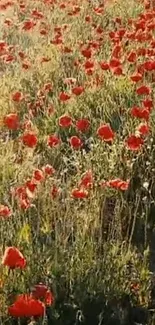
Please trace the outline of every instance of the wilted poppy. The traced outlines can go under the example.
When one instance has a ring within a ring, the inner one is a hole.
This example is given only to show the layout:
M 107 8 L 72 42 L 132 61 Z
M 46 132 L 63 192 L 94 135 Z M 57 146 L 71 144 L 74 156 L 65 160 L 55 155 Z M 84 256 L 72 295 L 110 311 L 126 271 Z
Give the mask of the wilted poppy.
M 22 101 L 24 97 L 22 93 L 23 92 L 17 91 L 16 92 L 12 94 L 12 99 L 14 102 L 18 102 L 18 103 Z
M 8 206 L 4 205 L 0 205 L 0 217 L 6 217 L 6 218 L 11 216 L 12 212 Z

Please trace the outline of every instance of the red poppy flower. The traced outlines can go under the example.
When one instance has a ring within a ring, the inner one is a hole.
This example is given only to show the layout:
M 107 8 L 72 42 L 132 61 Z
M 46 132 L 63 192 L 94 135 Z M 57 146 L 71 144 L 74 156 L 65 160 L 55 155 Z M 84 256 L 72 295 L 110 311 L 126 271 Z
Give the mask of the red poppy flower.
M 132 63 L 136 62 L 137 58 L 137 55 L 135 51 L 131 51 L 128 56 L 127 59 L 130 63 Z
M 15 61 L 15 57 L 13 55 L 9 54 L 7 56 L 6 54 L 3 58 L 3 59 L 5 63 L 9 63 Z
M 113 69 L 113 74 L 118 76 L 123 75 L 123 70 L 121 66 L 117 67 Z
M 25 53 L 23 51 L 19 51 L 18 54 L 21 60 L 22 58 L 22 60 L 25 59 Z
M 88 197 L 88 193 L 85 189 L 81 189 L 75 188 L 77 189 L 73 189 L 71 193 L 71 195 L 73 198 L 82 199 L 87 198 Z
M 142 119 L 146 119 L 144 120 L 148 121 L 150 114 L 149 110 L 146 108 L 142 108 L 135 106 L 131 109 L 131 115 L 138 118 Z
M 51 60 L 51 58 L 47 57 L 42 57 L 41 59 L 41 63 L 44 63 L 52 61 Z
M 37 10 L 38 9 L 33 9 L 31 13 L 32 17 L 35 17 L 36 19 L 40 19 L 44 17 L 43 13 L 42 12 Z
M 76 78 L 73 78 L 69 77 L 71 78 L 66 78 L 64 79 L 64 83 L 68 85 L 74 85 L 76 82 Z
M 50 176 L 54 174 L 55 173 L 55 169 L 50 165 L 48 164 L 42 168 L 45 174 Z
M 96 7 L 93 9 L 97 16 L 98 15 L 102 15 L 104 11 L 104 8 L 101 6 L 97 7 Z
M 101 68 L 101 69 L 107 71 L 105 70 L 109 70 L 109 68 L 110 68 L 108 63 L 103 61 L 99 62 L 99 64 Z
M 141 149 L 142 145 L 144 144 L 144 140 L 142 138 L 135 135 L 133 135 L 129 136 L 126 140 L 126 142 L 127 148 L 133 151 L 137 151 L 137 150 Z
M 17 130 L 19 127 L 19 118 L 17 114 L 15 113 L 11 113 L 7 115 L 4 117 L 4 124 L 8 129 L 13 130 Z
M 48 82 L 50 83 L 46 83 L 43 88 L 43 91 L 47 92 L 52 91 L 53 87 L 52 83 Z
M 81 95 L 84 91 L 84 87 L 80 86 L 76 86 L 78 87 L 74 87 L 72 90 L 72 93 L 77 96 Z
M 32 193 L 34 193 L 37 187 L 36 181 L 33 179 L 31 180 L 27 180 L 25 186 L 26 184 L 26 188 L 28 188 L 28 190 Z
M 0 217 L 10 217 L 12 213 L 10 209 L 9 210 L 8 206 L 2 205 L 0 205 Z
M 53 199 L 57 198 L 60 192 L 60 188 L 58 188 L 54 183 L 53 187 L 52 187 L 50 192 L 51 196 Z
M 61 143 L 61 140 L 58 136 L 54 135 L 49 135 L 47 141 L 48 146 L 52 148 L 53 147 L 55 147 Z
M 153 102 L 152 99 L 148 98 L 147 98 L 142 101 L 145 108 L 146 107 L 148 110 L 149 108 L 149 112 L 153 106 Z
M 25 199 L 21 198 L 19 201 L 19 207 L 24 210 L 26 211 L 31 205 L 30 200 L 27 198 L 23 198 Z
M 60 117 L 59 120 L 59 126 L 66 128 L 70 127 L 72 124 L 72 118 L 70 116 L 64 115 Z
M 43 299 L 43 300 L 45 304 L 46 305 L 51 306 L 54 302 L 54 297 L 52 293 L 48 288 L 47 286 L 41 283 L 37 284 L 39 285 L 35 285 L 32 291 L 32 294 L 34 298 L 39 299 Z
M 86 70 L 93 69 L 94 67 L 94 62 L 89 60 L 87 60 L 84 64 L 84 66 Z
M 20 102 L 22 101 L 24 97 L 22 93 L 23 92 L 17 91 L 16 92 L 12 94 L 12 100 L 19 103 Z
M 40 35 L 44 36 L 48 35 L 48 31 L 47 30 L 43 28 L 43 29 L 40 30 Z
M 81 119 L 77 121 L 76 122 L 76 127 L 79 131 L 84 132 L 86 132 L 90 127 L 90 121 L 87 119 Z
M 15 247 L 7 247 L 5 251 L 2 260 L 2 264 L 9 267 L 11 269 L 17 268 L 21 268 L 21 269 L 25 268 L 26 264 L 26 260 L 21 252 Z
M 139 48 L 137 51 L 138 56 L 145 56 L 146 54 L 146 48 Z
M 25 21 L 23 24 L 23 25 L 22 29 L 26 31 L 28 31 L 32 29 L 33 29 L 36 24 L 34 21 L 32 21 L 28 20 L 30 21 Z
M 90 21 L 91 23 L 91 16 L 87 15 L 85 18 L 85 21 L 89 23 Z
M 19 198 L 26 198 L 27 197 L 26 192 L 25 186 L 18 186 L 18 187 L 12 190 L 12 194 Z
M 142 123 L 137 127 L 137 131 L 142 135 L 147 136 L 148 135 L 150 131 L 150 126 L 149 128 L 148 124 L 144 124 Z
M 46 293 L 44 300 L 44 301 L 47 306 L 51 306 L 54 302 L 54 297 L 51 291 L 49 289 Z
M 116 35 L 118 34 L 120 40 L 122 40 L 122 39 L 126 32 L 126 29 L 124 28 L 120 28 L 122 29 L 119 29 Z M 117 40 L 117 35 L 116 37 L 116 42 Z
M 116 17 L 114 21 L 119 24 L 121 25 L 122 21 L 122 18 L 120 17 Z
M 72 53 L 73 51 L 70 47 L 64 46 L 62 49 L 63 53 Z
M 101 139 L 102 140 L 107 141 L 105 142 L 109 142 L 113 140 L 115 135 L 109 124 L 105 124 L 103 125 L 102 125 L 98 128 L 97 133 L 97 134 Z
M 121 63 L 119 59 L 113 58 L 112 58 L 109 63 L 110 68 L 115 68 L 121 65 Z
M 125 181 L 121 180 L 120 181 L 118 185 L 118 188 L 123 191 L 126 191 L 129 187 L 129 181 Z
M 64 92 L 60 93 L 59 97 L 60 101 L 64 102 L 70 99 L 71 96 Z
M 9 26 L 9 27 L 13 25 L 13 20 L 12 20 L 8 18 L 6 18 L 4 22 L 5 25 Z
M 151 2 L 149 0 L 144 2 L 145 8 L 146 10 L 150 9 L 151 5 Z
M 144 70 L 147 71 L 153 71 L 155 69 L 155 65 L 154 61 L 147 61 L 143 63 Z
M 95 31 L 96 31 L 97 34 L 102 34 L 104 30 L 103 29 L 101 26 L 98 26 Z
M 92 187 L 93 182 L 93 178 L 92 171 L 90 170 L 88 171 L 83 175 L 79 184 L 79 187 L 83 187 L 88 188 Z
M 22 63 L 22 68 L 26 70 L 28 70 L 31 66 L 30 62 L 26 61 Z
M 113 47 L 112 57 L 118 59 L 120 57 L 120 53 L 122 48 L 120 45 L 115 45 L 114 49 Z
M 24 145 L 29 147 L 32 148 L 33 148 L 37 145 L 38 141 L 36 134 L 35 134 L 32 132 L 25 132 L 27 133 L 23 134 L 22 139 Z
M 2 52 L 6 49 L 7 45 L 7 43 L 5 41 L 1 40 L 0 43 L 0 52 Z
M 137 87 L 136 93 L 139 95 L 149 95 L 151 93 L 151 89 L 147 86 L 144 85 L 140 86 L 138 89 Z
M 90 59 L 92 55 L 92 50 L 90 49 L 85 49 L 81 51 L 81 54 L 88 59 Z
M 129 181 L 124 181 L 118 178 L 117 179 L 109 180 L 107 183 L 106 181 L 106 185 L 113 188 L 122 190 L 124 191 L 128 189 L 129 185 Z
M 33 174 L 33 176 L 34 180 L 39 181 L 40 181 L 44 179 L 44 175 L 42 170 L 38 169 L 36 169 Z
M 16 300 L 12 306 L 8 307 L 8 314 L 14 317 L 39 317 L 44 316 L 45 312 L 45 305 L 39 300 L 33 298 L 32 295 L 24 294 L 17 296 Z
M 76 136 L 72 136 L 69 140 L 70 144 L 73 149 L 77 149 L 76 150 L 81 148 L 82 146 L 82 142 L 80 138 Z
M 130 76 L 130 79 L 134 82 L 138 82 L 143 79 L 141 78 L 143 77 L 142 74 L 138 73 L 135 73 L 137 74 L 132 74 L 134 75 Z

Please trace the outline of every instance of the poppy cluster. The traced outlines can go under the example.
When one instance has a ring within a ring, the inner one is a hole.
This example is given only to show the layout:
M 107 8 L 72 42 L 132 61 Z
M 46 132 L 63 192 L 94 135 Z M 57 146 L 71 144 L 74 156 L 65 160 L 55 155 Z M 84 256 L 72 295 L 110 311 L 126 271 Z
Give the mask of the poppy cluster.
M 8 312 L 11 316 L 16 317 L 39 317 L 44 315 L 45 313 L 45 306 L 51 306 L 54 302 L 54 298 L 52 293 L 47 286 L 41 283 L 38 284 L 33 287 L 31 294 L 24 294 L 18 295 L 15 301 L 12 305 L 8 307 Z M 25 258 L 21 252 L 15 247 L 8 247 L 5 251 L 2 260 L 2 265 L 6 266 L 10 269 L 17 269 L 15 268 L 25 269 L 27 263 Z
M 48 0 L 27 1 L 9 0 L 2 0 L 0 4 L 0 11 L 4 17 L 2 39 L 0 43 L 0 63 L 2 75 L 2 115 L 0 120 L 2 140 L 2 144 L 11 157 L 11 162 L 15 162 L 13 172 L 9 165 L 7 176 L 11 187 L 4 195 L 0 204 L 0 222 L 7 223 L 13 220 L 16 225 L 16 209 L 25 217 L 27 210 L 33 207 L 37 208 L 42 193 L 47 196 L 54 208 L 61 207 L 64 202 L 80 205 L 81 209 L 89 202 L 100 195 L 100 190 L 121 193 L 128 190 L 130 185 L 131 169 L 133 159 L 147 149 L 152 140 L 152 121 L 154 114 L 155 51 L 155 8 L 152 1 L 142 1 L 136 17 L 125 18 L 117 16 L 112 18 L 107 11 L 108 6 L 113 5 L 112 0 L 101 1 L 73 0 L 66 1 Z M 9 314 L 13 317 L 41 317 L 45 315 L 46 306 L 51 306 L 54 302 L 54 297 L 49 287 L 43 283 L 37 283 L 28 293 L 17 295 L 13 304 L 8 307 Z M 28 263 L 27 259 L 17 247 L 11 246 L 5 249 L 2 259 L 2 265 L 10 270 L 20 269 L 23 273 Z M 123 177 L 122 168 L 119 164 L 121 155 L 126 158 L 123 162 L 127 171 L 127 175 Z M 81 24 L 81 34 L 74 29 Z M 12 10 L 17 14 L 11 16 L 8 10 Z M 12 39 L 12 32 L 17 33 L 17 37 Z M 127 159 L 131 167 L 128 169 Z M 110 170 L 108 179 L 107 170 Z M 105 176 L 106 180 L 101 181 Z

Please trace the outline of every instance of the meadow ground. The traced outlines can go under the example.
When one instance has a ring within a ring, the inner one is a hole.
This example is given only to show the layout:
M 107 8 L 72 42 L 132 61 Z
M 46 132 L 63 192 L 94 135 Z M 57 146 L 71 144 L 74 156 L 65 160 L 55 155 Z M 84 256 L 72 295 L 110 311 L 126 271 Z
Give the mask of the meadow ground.
M 13 325 L 39 324 L 58 325 L 110 325 L 155 324 L 154 310 L 155 306 L 155 236 L 154 232 L 155 214 L 155 115 L 154 111 L 155 77 L 155 12 L 151 1 L 132 0 L 128 3 L 122 0 L 112 1 L 64 0 L 1 0 L 0 5 L 0 254 L 1 258 L 0 273 L 0 324 Z

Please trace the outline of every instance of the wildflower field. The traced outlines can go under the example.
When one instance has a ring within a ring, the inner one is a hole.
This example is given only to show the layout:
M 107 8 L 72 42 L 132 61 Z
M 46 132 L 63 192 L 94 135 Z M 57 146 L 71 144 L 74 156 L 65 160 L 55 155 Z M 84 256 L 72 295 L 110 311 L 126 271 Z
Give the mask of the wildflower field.
M 0 260 L 0 325 L 134 325 L 138 324 L 155 325 L 155 151 L 155 0 L 125 0 L 0 0 Z

